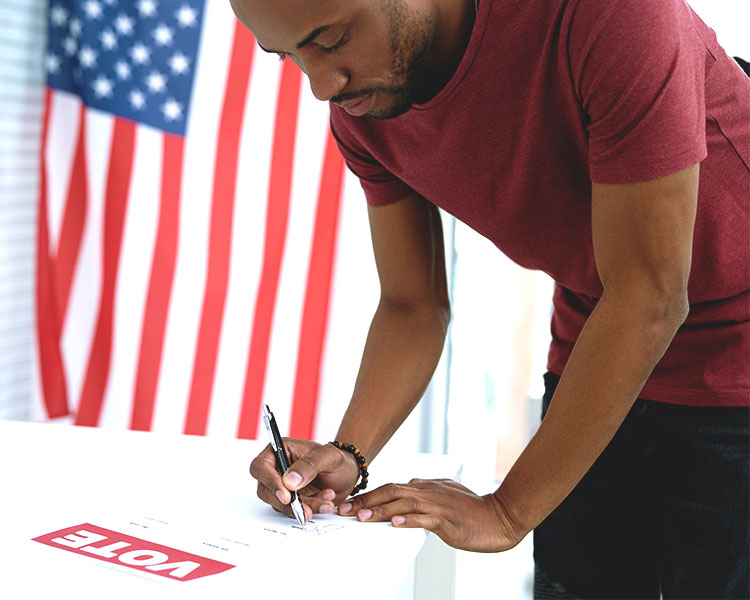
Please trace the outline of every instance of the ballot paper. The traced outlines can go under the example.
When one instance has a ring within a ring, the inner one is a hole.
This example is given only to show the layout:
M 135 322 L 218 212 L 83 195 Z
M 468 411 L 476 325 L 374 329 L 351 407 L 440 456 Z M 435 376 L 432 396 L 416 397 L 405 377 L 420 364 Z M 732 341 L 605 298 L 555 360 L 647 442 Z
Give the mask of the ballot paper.
M 239 523 L 198 524 L 165 516 L 146 515 L 133 517 L 101 515 L 86 522 L 73 524 L 36 536 L 31 540 L 63 552 L 73 553 L 88 566 L 110 568 L 162 583 L 179 583 L 219 575 L 238 567 L 250 573 L 258 572 L 259 557 L 271 555 L 285 556 L 290 547 L 301 553 L 327 550 L 332 551 L 335 546 L 352 542 L 351 536 L 353 528 L 365 526 L 354 519 L 323 515 L 308 522 L 304 527 L 285 515 L 274 513 L 269 510 L 258 519 L 244 520 Z M 376 528 L 383 525 L 371 524 Z

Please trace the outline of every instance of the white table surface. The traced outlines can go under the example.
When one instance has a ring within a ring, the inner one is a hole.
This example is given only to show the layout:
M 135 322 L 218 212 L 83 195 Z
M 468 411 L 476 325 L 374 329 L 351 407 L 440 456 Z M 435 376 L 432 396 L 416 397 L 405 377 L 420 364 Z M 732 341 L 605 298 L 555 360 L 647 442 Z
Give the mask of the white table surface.
M 395 529 L 387 523 L 360 523 L 348 535 L 345 547 L 330 547 L 333 535 L 301 541 L 284 538 L 228 572 L 188 582 L 161 582 L 128 569 L 40 544 L 31 538 L 77 524 L 90 523 L 119 532 L 118 526 L 150 515 L 176 522 L 181 534 L 195 540 L 207 530 L 218 535 L 251 535 L 252 519 L 285 519 L 257 500 L 254 481 L 248 474 L 249 462 L 265 444 L 257 441 L 181 436 L 0 420 L 0 598 L 31 600 L 54 598 L 98 599 L 113 598 L 186 598 L 216 596 L 226 600 L 276 597 L 392 599 L 428 538 L 423 530 Z M 457 477 L 461 465 L 449 457 L 433 455 L 396 456 L 386 450 L 372 463 L 372 485 L 415 478 Z M 221 560 L 220 555 L 180 548 Z M 327 516 L 321 521 L 339 519 L 343 517 Z

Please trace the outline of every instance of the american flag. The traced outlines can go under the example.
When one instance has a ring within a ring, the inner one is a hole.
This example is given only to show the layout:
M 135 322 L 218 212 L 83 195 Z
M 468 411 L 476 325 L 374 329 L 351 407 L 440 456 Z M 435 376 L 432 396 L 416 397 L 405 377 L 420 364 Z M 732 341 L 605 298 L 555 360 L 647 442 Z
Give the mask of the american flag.
M 371 257 L 354 248 L 343 264 L 336 252 L 341 219 L 350 219 L 349 233 L 367 247 L 365 207 L 356 183 L 352 185 L 328 129 L 328 106 L 313 99 L 294 64 L 257 51 L 252 35 L 237 22 L 226 0 L 53 0 L 50 5 L 37 262 L 37 324 L 41 393 L 48 417 L 73 415 L 73 423 L 256 438 L 261 403 L 268 402 L 293 436 L 314 437 L 320 428 L 321 396 L 329 398 L 331 420 L 342 413 L 357 369 L 345 355 L 357 357 L 367 324 L 331 320 L 338 280 L 373 269 Z M 341 195 L 352 196 L 353 209 L 342 210 Z M 372 307 L 365 306 L 357 313 L 366 317 Z M 360 283 L 358 294 L 373 291 Z M 332 342 L 331 329 L 342 332 Z

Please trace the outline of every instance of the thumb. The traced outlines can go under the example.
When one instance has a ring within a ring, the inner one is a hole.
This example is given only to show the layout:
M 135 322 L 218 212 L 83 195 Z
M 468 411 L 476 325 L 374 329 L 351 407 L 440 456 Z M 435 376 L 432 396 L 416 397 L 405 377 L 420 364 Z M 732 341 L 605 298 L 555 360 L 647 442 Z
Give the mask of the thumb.
M 286 488 L 292 491 L 295 491 L 308 485 L 319 473 L 334 470 L 341 466 L 341 454 L 337 449 L 327 443 L 314 449 L 294 462 L 283 476 L 283 482 Z

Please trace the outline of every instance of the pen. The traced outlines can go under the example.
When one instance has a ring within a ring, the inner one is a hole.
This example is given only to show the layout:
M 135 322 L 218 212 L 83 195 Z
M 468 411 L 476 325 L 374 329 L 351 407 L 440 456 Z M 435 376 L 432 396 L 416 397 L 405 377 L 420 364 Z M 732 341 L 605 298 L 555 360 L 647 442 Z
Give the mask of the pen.
M 290 467 L 285 448 L 281 437 L 273 414 L 269 409 L 268 405 L 264 404 L 263 409 L 263 419 L 270 441 L 270 443 L 275 455 L 277 468 L 282 476 Z M 304 528 L 306 524 L 306 521 L 303 507 L 297 492 L 291 490 L 291 508 L 298 523 Z

